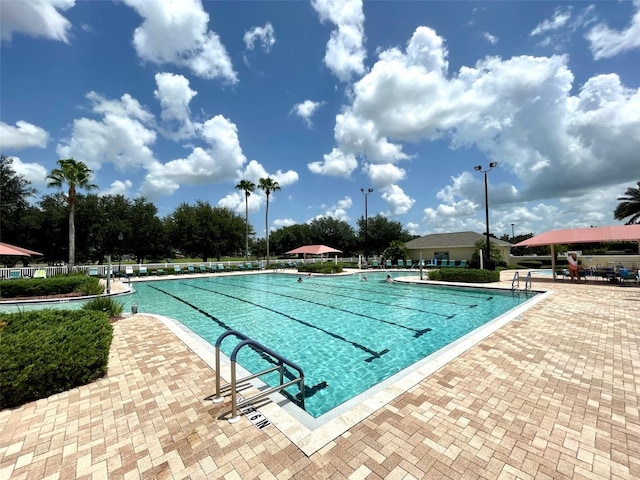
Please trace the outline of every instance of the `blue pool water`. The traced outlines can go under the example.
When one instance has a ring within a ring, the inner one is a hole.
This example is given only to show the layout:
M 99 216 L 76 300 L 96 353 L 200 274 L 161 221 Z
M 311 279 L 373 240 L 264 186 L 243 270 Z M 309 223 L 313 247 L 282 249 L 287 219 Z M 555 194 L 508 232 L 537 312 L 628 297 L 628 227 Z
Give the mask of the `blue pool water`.
M 305 410 L 314 417 L 318 417 L 530 298 L 529 294 L 480 289 L 470 289 L 408 284 L 389 284 L 384 281 L 387 272 L 369 274 L 366 282 L 358 275 L 349 276 L 304 278 L 299 284 L 295 275 L 273 274 L 210 277 L 135 283 L 136 294 L 126 297 L 125 311 L 129 310 L 131 303 L 138 303 L 139 311 L 160 314 L 177 320 L 211 344 L 227 329 L 235 329 L 277 352 L 302 368 L 305 375 Z M 255 373 L 271 367 L 263 357 L 247 348 L 241 350 L 237 360 L 245 369 Z M 222 351 L 228 356 L 239 341 L 233 336 L 222 342 Z M 278 385 L 278 377 L 276 373 L 260 378 L 271 385 Z M 292 398 L 300 392 L 296 385 L 286 389 Z M 402 276 L 401 272 L 394 272 L 392 276 Z

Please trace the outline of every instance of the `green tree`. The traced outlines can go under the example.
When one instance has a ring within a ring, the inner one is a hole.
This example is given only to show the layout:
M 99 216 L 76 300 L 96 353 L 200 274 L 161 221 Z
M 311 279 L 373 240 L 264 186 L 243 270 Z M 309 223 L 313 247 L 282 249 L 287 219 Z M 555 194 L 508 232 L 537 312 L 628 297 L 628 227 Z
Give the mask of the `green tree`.
M 251 193 L 253 193 L 255 189 L 255 184 L 248 180 L 243 179 L 234 187 L 239 190 L 243 190 L 245 195 L 245 211 L 246 233 L 245 256 L 245 260 L 248 261 L 249 253 L 249 233 L 248 210 L 248 199 Z
M 42 252 L 47 260 L 54 263 L 63 262 L 68 256 L 68 240 L 66 233 L 68 226 L 68 204 L 67 199 L 62 191 L 54 194 L 43 196 L 38 203 L 39 208 L 34 223 L 38 224 L 41 232 L 46 232 L 46 241 L 38 251 Z
M 353 228 L 347 222 L 331 217 L 322 217 L 312 220 L 309 224 L 312 244 L 323 244 L 341 250 L 344 254 L 351 253 L 356 243 L 356 237 Z
M 632 187 L 628 188 L 623 197 L 618 197 L 619 203 L 614 212 L 614 218 L 617 220 L 623 220 L 628 217 L 630 217 L 626 223 L 628 225 L 640 223 L 640 180 L 637 183 L 638 188 Z
M 408 231 L 403 228 L 401 223 L 397 221 L 392 221 L 380 214 L 368 218 L 368 227 L 367 231 L 369 252 L 378 255 L 391 245 L 392 242 L 398 240 L 404 242 L 409 241 L 412 237 Z M 360 217 L 357 221 L 358 231 L 357 235 L 360 245 L 360 249 L 364 251 L 365 234 L 365 221 L 364 217 Z
M 269 226 L 268 219 L 269 205 L 270 195 L 272 192 L 281 190 L 280 186 L 278 182 L 269 177 L 264 178 L 260 178 L 258 188 L 262 189 L 265 193 L 266 197 L 266 238 L 267 266 L 269 263 Z
M 69 211 L 69 225 L 68 229 L 69 243 L 69 257 L 68 266 L 70 273 L 75 263 L 75 209 L 77 190 L 79 187 L 88 190 L 99 188 L 90 182 L 91 178 L 92 172 L 83 162 L 71 158 L 58 160 L 58 168 L 53 169 L 47 177 L 47 186 L 61 188 L 66 184 L 68 185 L 68 195 L 67 199 Z
M 154 204 L 149 202 L 144 198 L 137 198 L 132 203 L 129 210 L 128 219 L 129 225 L 124 240 L 126 252 L 134 256 L 137 263 L 144 263 L 146 258 L 162 258 L 168 254 L 168 239 L 164 224 L 157 214 L 157 208 Z
M 313 243 L 311 231 L 309 224 L 296 224 L 288 226 L 281 227 L 270 234 L 270 249 L 277 255 L 281 255 L 300 246 Z M 264 243 L 264 253 L 266 256 L 266 243 Z
M 220 207 L 213 207 L 207 202 L 198 201 L 194 207 L 185 203 L 178 206 L 176 210 L 166 219 L 167 228 L 171 245 L 178 251 L 187 256 L 197 256 L 208 262 L 209 257 L 215 256 L 219 261 L 222 255 L 230 254 L 234 255 L 243 251 L 245 222 L 229 209 Z
M 474 251 L 471 258 L 470 263 L 473 265 L 480 265 L 480 256 L 479 251 L 481 250 L 485 255 L 486 249 L 486 240 L 478 240 L 474 245 Z M 500 249 L 493 243 L 490 243 L 491 257 L 497 264 L 505 264 L 505 260 L 502 256 Z
M 384 251 L 383 255 L 384 255 L 385 260 L 390 260 L 396 264 L 399 259 L 406 260 L 407 258 L 407 250 L 404 241 L 398 240 L 393 240 L 390 244 Z
M 28 199 L 34 195 L 36 191 L 25 177 L 16 173 L 12 166 L 13 160 L 14 159 L 0 154 L 0 215 L 2 231 L 2 240 L 6 242 L 18 244 L 25 247 L 34 246 L 33 239 L 25 236 L 24 227 L 22 220 L 29 207 Z

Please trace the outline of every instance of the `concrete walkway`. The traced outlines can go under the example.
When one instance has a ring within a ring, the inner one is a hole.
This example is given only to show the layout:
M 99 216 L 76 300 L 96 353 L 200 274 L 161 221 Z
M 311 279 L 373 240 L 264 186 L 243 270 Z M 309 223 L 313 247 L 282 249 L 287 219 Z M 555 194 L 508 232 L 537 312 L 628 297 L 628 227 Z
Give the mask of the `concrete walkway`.
M 259 431 L 246 417 L 233 425 L 220 417 L 229 411 L 229 403 L 214 404 L 207 398 L 214 393 L 213 370 L 157 319 L 142 314 L 116 322 L 107 376 L 98 382 L 0 413 L 0 479 L 228 478 L 373 479 L 379 478 L 550 479 L 567 478 L 640 479 L 640 288 L 603 284 L 579 284 L 535 278 L 534 288 L 554 290 L 552 295 L 365 418 L 309 457 L 273 424 Z M 513 272 L 504 272 L 501 285 L 510 286 Z

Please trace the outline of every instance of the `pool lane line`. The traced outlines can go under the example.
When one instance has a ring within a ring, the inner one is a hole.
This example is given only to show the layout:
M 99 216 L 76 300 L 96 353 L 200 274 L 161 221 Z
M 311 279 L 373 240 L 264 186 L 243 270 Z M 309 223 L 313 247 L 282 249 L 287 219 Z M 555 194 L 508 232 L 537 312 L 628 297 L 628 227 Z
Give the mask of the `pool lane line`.
M 230 330 L 232 328 L 214 316 L 191 303 L 171 293 L 161 289 L 155 286 L 149 285 L 149 287 L 179 301 L 179 302 L 183 303 L 209 318 L 226 330 Z M 305 398 L 308 398 L 318 392 L 328 387 L 327 381 L 323 381 L 311 387 L 305 385 Z M 272 358 L 261 351 L 253 348 L 250 344 L 249 346 L 254 352 L 258 354 L 265 360 L 273 365 L 277 365 L 277 362 Z M 286 367 L 284 370 L 284 374 L 288 379 L 292 380 L 296 378 Z M 299 397 L 299 394 L 295 397 Z
M 438 293 L 434 293 L 428 296 L 420 296 L 419 298 L 426 301 L 430 301 L 438 303 L 443 303 L 467 307 L 474 308 L 478 306 L 477 304 L 469 304 L 450 301 L 444 301 L 437 298 Z M 345 287 L 351 290 L 362 291 L 371 291 L 380 292 L 380 293 L 384 292 L 388 293 L 389 291 L 374 287 L 370 289 L 361 288 L 353 287 Z M 479 300 L 483 298 L 479 295 L 459 294 L 455 296 L 461 296 L 475 299 Z M 390 296 L 394 296 L 400 298 L 414 298 L 409 295 L 389 293 Z M 324 283 L 318 282 L 318 283 L 313 282 L 314 285 L 328 286 Z M 490 296 L 485 299 L 488 300 L 492 300 L 494 296 Z
M 303 320 L 298 319 L 288 314 L 235 296 L 209 289 L 202 287 L 181 282 L 181 284 L 187 286 L 216 294 L 258 307 L 272 312 L 281 315 L 294 321 L 302 324 L 310 328 L 318 330 L 332 337 L 350 344 L 355 348 L 359 349 L 371 355 L 371 357 L 364 360 L 365 362 L 369 362 L 389 352 L 389 350 L 387 349 L 377 352 L 365 346 L 353 341 L 351 341 L 335 333 L 323 329 Z
M 249 290 L 276 295 L 292 299 L 309 303 L 361 317 L 391 325 L 396 327 L 405 329 L 414 332 L 414 337 L 418 338 L 426 333 L 430 332 L 432 328 L 417 329 L 386 320 L 380 319 L 372 316 L 330 305 L 286 294 L 259 289 L 232 282 L 228 282 L 235 286 Z M 393 305 L 372 301 L 372 302 L 390 306 L 394 306 Z M 435 314 L 436 313 L 417 310 L 423 313 Z M 310 289 L 299 288 L 307 291 Z M 336 294 L 336 296 L 341 296 L 340 294 Z M 398 307 L 402 309 L 406 307 Z M 346 297 L 349 298 L 356 298 L 354 297 Z
M 371 303 L 375 303 L 381 305 L 393 307 L 397 309 L 401 309 L 410 310 L 446 318 L 448 320 L 454 318 L 457 314 L 447 315 L 442 313 L 405 306 L 397 307 L 391 303 L 383 302 L 375 300 L 366 299 L 366 302 Z M 317 303 L 312 301 L 284 294 L 263 290 L 256 289 L 232 282 L 227 282 L 240 287 L 265 293 L 275 294 L 311 303 Z M 324 292 L 320 292 L 328 295 L 337 296 L 354 300 L 365 301 L 363 298 L 332 292 L 330 293 Z M 357 315 L 364 316 L 378 321 L 392 324 L 402 328 L 412 329 L 408 327 L 384 320 L 378 319 L 354 312 L 343 310 L 343 311 Z M 315 293 L 319 291 L 300 286 L 296 289 L 300 290 L 311 291 Z M 334 307 L 323 304 L 319 304 L 327 307 L 339 309 L 338 307 Z M 402 298 L 410 298 L 406 296 L 399 296 Z M 468 308 L 472 308 L 478 305 L 473 305 Z

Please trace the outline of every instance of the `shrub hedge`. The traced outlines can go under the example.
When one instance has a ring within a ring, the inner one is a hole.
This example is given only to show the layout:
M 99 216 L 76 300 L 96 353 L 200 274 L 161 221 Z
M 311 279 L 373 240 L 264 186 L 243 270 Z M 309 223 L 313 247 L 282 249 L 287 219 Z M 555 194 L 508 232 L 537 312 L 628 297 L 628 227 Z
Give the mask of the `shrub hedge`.
M 0 314 L 0 408 L 14 407 L 89 383 L 105 375 L 113 332 L 113 328 L 106 313 L 86 310 L 71 311 L 63 310 L 39 310 L 8 314 Z
M 321 263 L 310 263 L 306 264 L 302 263 L 298 264 L 298 272 L 313 273 L 330 274 L 341 273 L 343 270 L 343 264 L 340 262 L 337 263 L 333 262 L 325 262 Z
M 443 268 L 436 270 L 429 270 L 429 280 L 437 280 L 451 282 L 480 283 L 488 283 L 500 281 L 500 271 L 496 270 L 494 271 L 477 269 L 451 268 Z
M 0 297 L 5 298 L 14 298 L 42 296 L 66 294 L 74 292 L 78 292 L 84 295 L 93 295 L 102 293 L 103 290 L 97 278 L 84 275 L 72 275 L 70 276 L 59 276 L 43 279 L 23 279 L 9 280 L 0 282 Z

